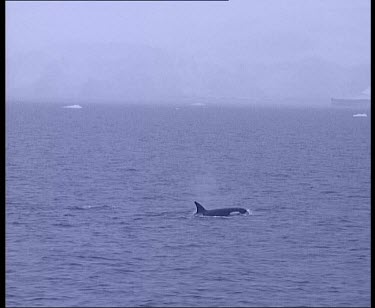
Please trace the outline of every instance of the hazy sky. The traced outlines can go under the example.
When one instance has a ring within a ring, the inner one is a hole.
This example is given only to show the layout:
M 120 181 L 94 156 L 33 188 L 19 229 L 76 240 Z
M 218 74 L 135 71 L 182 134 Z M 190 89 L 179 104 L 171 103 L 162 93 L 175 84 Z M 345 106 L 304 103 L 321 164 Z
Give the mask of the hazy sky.
M 132 1 L 114 2 L 36 2 L 28 1 L 6 2 L 6 55 L 7 99 L 40 100 L 86 99 L 91 87 L 97 92 L 95 96 L 104 99 L 121 101 L 141 99 L 162 100 L 166 97 L 234 97 L 251 99 L 311 95 L 318 92 L 317 97 L 332 95 L 351 94 L 369 86 L 370 44 L 370 0 L 232 0 L 227 2 Z M 326 85 L 320 87 L 318 77 L 320 73 Z

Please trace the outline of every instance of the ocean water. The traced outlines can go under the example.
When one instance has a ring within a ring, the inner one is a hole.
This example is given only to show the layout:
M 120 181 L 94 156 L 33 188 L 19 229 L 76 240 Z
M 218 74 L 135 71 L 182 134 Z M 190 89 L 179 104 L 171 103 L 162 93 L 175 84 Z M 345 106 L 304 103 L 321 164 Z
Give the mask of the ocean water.
M 350 109 L 193 106 L 142 106 L 84 105 L 82 109 L 66 109 L 59 105 L 37 104 L 6 104 L 6 306 L 308 306 L 370 306 L 370 117 L 353 118 L 353 113 L 364 112 Z M 227 217 L 196 217 L 194 201 L 198 201 L 208 209 L 236 206 L 247 208 L 251 215 Z

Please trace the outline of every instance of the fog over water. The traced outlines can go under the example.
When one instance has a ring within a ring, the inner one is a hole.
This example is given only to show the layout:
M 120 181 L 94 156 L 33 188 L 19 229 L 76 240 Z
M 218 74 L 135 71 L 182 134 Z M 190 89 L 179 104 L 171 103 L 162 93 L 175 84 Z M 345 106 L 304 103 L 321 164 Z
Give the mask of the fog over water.
M 328 104 L 331 96 L 353 96 L 368 88 L 370 80 L 370 0 L 256 1 L 233 0 L 226 2 L 149 1 L 99 2 L 6 2 L 6 101 L 65 103 L 89 103 L 96 102 L 135 103 L 140 102 L 163 103 L 203 102 L 236 103 L 265 103 Z

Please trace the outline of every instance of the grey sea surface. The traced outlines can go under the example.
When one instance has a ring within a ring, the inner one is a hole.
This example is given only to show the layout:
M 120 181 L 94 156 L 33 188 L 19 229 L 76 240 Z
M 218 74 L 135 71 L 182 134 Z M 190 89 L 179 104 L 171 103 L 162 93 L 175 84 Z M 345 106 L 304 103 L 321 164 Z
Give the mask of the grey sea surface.
M 370 117 L 353 118 L 352 114 L 364 111 L 338 108 L 302 108 L 199 106 L 158 106 L 82 105 L 83 109 L 68 109 L 58 105 L 38 104 L 6 104 L 6 306 L 328 306 L 370 306 Z M 208 209 L 224 207 L 243 207 L 249 210 L 250 215 L 227 217 L 195 217 L 195 200 Z

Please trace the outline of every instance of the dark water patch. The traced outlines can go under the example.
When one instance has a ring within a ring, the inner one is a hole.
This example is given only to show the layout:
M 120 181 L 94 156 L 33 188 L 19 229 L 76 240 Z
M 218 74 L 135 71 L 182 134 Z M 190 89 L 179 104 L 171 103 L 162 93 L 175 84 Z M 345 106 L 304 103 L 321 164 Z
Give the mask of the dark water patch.
M 124 171 L 129 172 L 134 172 L 139 171 L 137 169 L 133 168 L 125 168 Z
M 370 199 L 370 196 L 366 195 L 346 195 L 347 198 L 359 200 L 357 199 Z
M 75 217 L 75 215 L 73 214 L 67 213 L 62 216 L 66 217 Z
M 12 224 L 13 225 L 20 226 L 29 224 L 27 222 L 15 221 L 13 221 Z
M 75 226 L 72 224 L 70 224 L 66 222 L 59 222 L 57 223 L 53 223 L 52 226 L 59 228 L 71 228 Z
M 143 200 L 158 201 L 162 201 L 167 200 L 167 197 L 166 197 L 162 195 L 154 195 L 150 196 L 144 196 L 140 198 Z
M 323 194 L 336 194 L 339 192 L 330 190 L 326 190 L 321 192 Z

